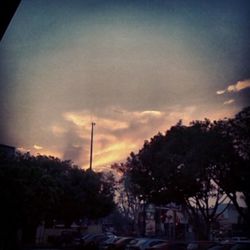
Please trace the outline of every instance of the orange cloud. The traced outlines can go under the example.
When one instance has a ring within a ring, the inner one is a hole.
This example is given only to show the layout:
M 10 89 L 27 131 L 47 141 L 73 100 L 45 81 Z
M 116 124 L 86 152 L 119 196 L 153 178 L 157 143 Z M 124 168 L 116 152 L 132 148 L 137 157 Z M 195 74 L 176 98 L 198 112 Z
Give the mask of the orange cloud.
M 184 107 L 178 105 L 159 110 L 128 110 L 117 107 L 110 107 L 100 113 L 83 110 L 84 111 L 75 111 L 63 113 L 63 120 L 51 126 L 50 129 L 54 138 L 54 142 L 50 146 L 46 146 L 46 141 L 41 145 L 35 144 L 30 151 L 33 154 L 52 155 L 59 158 L 70 159 L 76 164 L 85 168 L 89 168 L 90 140 L 91 121 L 97 122 L 94 128 L 94 143 L 93 168 L 97 171 L 108 169 L 112 163 L 124 161 L 132 151 L 137 152 L 143 145 L 144 141 L 149 139 L 159 132 L 164 133 L 171 126 L 176 124 L 181 118 L 184 124 L 189 124 L 190 121 L 197 119 L 203 119 L 206 117 L 212 119 L 218 119 L 230 115 L 233 111 L 232 107 L 230 112 L 226 105 L 221 109 L 216 112 L 204 112 L 203 108 L 191 105 Z M 233 103 L 229 99 L 226 104 Z
M 39 150 L 43 149 L 43 147 L 35 144 L 33 147 L 35 149 Z
M 28 148 L 24 146 L 25 147 L 19 147 L 16 149 L 22 153 L 26 153 L 28 152 L 32 154 L 32 155 L 36 155 L 38 154 L 43 155 L 52 156 L 60 158 L 62 158 L 62 153 L 59 151 L 55 149 L 56 150 L 53 150 L 46 148 L 43 147 L 38 145 L 34 145 L 32 148 Z
M 32 151 L 30 149 L 22 146 L 21 147 L 17 147 L 17 150 L 22 153 L 26 153 Z
M 227 92 L 238 92 L 244 89 L 249 88 L 250 88 L 250 79 L 244 79 L 246 80 L 238 81 L 237 83 L 230 85 L 225 89 L 224 90 L 220 90 L 216 91 L 216 94 L 221 95 Z
M 53 134 L 59 137 L 65 134 L 66 133 L 66 129 L 61 126 L 57 125 L 53 125 L 51 128 Z
M 67 148 L 67 154 L 61 154 L 68 159 L 72 159 L 76 164 L 85 168 L 89 168 L 90 140 L 91 121 L 97 122 L 94 128 L 94 145 L 93 166 L 95 170 L 108 169 L 112 163 L 122 161 L 126 159 L 132 151 L 137 152 L 143 145 L 144 141 L 149 139 L 159 132 L 164 133 L 171 126 L 175 124 L 181 119 L 185 125 L 193 120 L 206 118 L 213 119 L 223 118 L 231 114 L 227 108 L 222 109 L 217 112 L 204 112 L 203 108 L 192 105 L 184 107 L 176 106 L 169 107 L 164 110 L 135 110 L 131 111 L 117 107 L 110 107 L 100 113 L 98 111 L 86 111 L 88 110 L 67 112 L 63 114 L 64 123 L 53 127 L 54 134 L 59 136 L 62 143 L 64 139 L 66 144 L 63 146 Z M 75 151 L 80 152 L 79 154 L 75 154 Z M 74 149 L 77 145 L 77 150 Z M 60 129 L 66 127 L 67 129 Z
M 35 155 L 37 154 L 44 155 L 53 156 L 58 158 L 62 158 L 62 153 L 56 150 L 52 150 L 43 148 L 41 149 L 31 150 L 31 153 Z
M 124 129 L 128 128 L 128 124 L 124 121 L 114 120 L 100 117 L 91 115 L 89 112 L 83 111 L 85 112 L 68 112 L 64 114 L 64 118 L 68 121 L 70 121 L 74 123 L 76 125 L 82 127 L 86 129 L 90 129 L 90 126 L 91 122 L 95 121 L 97 124 L 101 124 L 103 128 L 105 128 L 115 130 Z
M 97 168 L 109 165 L 114 162 L 122 160 L 128 156 L 130 152 L 139 148 L 145 139 L 153 134 L 151 126 L 158 127 L 158 124 L 163 122 L 164 112 L 155 110 L 133 111 L 124 110 L 116 107 L 108 109 L 100 115 L 95 114 L 87 111 L 75 112 L 67 112 L 63 114 L 64 119 L 74 125 L 73 129 L 80 139 L 82 138 L 87 147 L 83 147 L 85 151 L 85 161 L 80 163 L 83 167 L 88 167 L 90 136 L 91 121 L 95 121 L 96 125 L 94 129 L 94 157 L 93 166 Z M 150 126 L 146 125 L 150 124 Z
M 129 154 L 132 151 L 136 149 L 138 145 L 136 145 L 129 141 L 123 141 L 125 142 L 120 142 L 109 145 L 107 148 L 100 150 L 96 149 L 96 153 L 94 155 L 94 167 L 100 168 L 108 165 L 108 166 L 115 162 L 120 162 L 120 161 L 125 159 Z
M 236 84 L 228 86 L 227 91 L 230 92 L 237 92 L 250 87 L 250 79 L 246 79 L 248 80 L 238 81 Z

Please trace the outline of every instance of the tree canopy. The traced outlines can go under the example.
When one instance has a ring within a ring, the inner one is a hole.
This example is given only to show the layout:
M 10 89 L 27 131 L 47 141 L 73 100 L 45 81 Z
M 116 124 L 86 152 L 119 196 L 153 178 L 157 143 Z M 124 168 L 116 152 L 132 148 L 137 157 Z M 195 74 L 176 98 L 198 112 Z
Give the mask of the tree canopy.
M 0 161 L 0 198 L 1 202 L 0 211 L 0 218 L 2 225 L 6 227 L 6 236 L 20 228 L 29 230 L 36 227 L 42 220 L 50 226 L 54 220 L 62 222 L 69 226 L 74 221 L 85 218 L 94 219 L 102 218 L 110 213 L 115 208 L 114 199 L 114 183 L 111 175 L 107 176 L 102 173 L 96 173 L 90 170 L 84 170 L 74 165 L 69 161 L 65 161 L 49 156 L 32 156 L 29 154 L 18 154 L 14 157 L 5 157 L 1 154 Z M 5 235 L 1 235 L 3 240 Z M 27 237 L 30 237 L 29 232 Z
M 206 233 L 208 236 L 211 224 L 219 215 L 217 209 L 220 203 L 225 202 L 225 198 L 230 198 L 247 222 L 245 210 L 241 208 L 237 198 L 237 192 L 242 192 L 247 205 L 249 200 L 249 189 L 247 183 L 247 177 L 250 173 L 249 166 L 249 118 L 250 108 L 246 108 L 235 116 L 233 119 L 226 119 L 212 122 L 207 119 L 203 121 L 194 121 L 188 125 L 183 125 L 181 121 L 169 129 L 165 134 L 159 133 L 145 143 L 138 153 L 131 153 L 126 162 L 121 164 L 116 164 L 112 166 L 130 179 L 130 191 L 137 196 L 141 196 L 145 201 L 152 202 L 156 204 L 166 204 L 170 202 L 180 203 L 185 205 L 190 215 L 190 218 L 197 216 L 197 208 L 206 229 Z

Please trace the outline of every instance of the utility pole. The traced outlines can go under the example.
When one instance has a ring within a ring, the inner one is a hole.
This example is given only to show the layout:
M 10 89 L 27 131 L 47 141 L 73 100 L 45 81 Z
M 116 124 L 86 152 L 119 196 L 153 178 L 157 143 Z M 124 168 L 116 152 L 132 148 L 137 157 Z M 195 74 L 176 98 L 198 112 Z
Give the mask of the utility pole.
M 92 170 L 92 166 L 93 154 L 93 136 L 94 126 L 96 125 L 93 121 L 91 124 L 91 138 L 90 153 L 90 164 L 89 169 Z

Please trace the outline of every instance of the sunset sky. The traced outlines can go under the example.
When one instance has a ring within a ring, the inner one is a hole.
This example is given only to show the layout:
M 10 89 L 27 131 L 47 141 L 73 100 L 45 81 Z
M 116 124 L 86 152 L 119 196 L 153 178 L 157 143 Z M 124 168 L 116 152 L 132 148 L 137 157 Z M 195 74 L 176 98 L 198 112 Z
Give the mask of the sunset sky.
M 21 150 L 33 153 L 53 155 L 64 159 L 68 159 L 85 168 L 89 165 L 90 131 L 92 120 L 96 123 L 94 134 L 94 158 L 93 167 L 97 170 L 108 169 L 112 163 L 124 160 L 131 151 L 137 151 L 143 144 L 144 140 L 149 139 L 159 132 L 164 132 L 181 118 L 187 125 L 191 120 L 208 118 L 212 120 L 232 116 L 250 103 L 250 2 L 246 0 L 194 1 L 177 0 L 173 1 L 160 0 L 22 0 L 0 44 L 0 115 L 1 119 L 0 130 L 0 143 L 15 146 Z

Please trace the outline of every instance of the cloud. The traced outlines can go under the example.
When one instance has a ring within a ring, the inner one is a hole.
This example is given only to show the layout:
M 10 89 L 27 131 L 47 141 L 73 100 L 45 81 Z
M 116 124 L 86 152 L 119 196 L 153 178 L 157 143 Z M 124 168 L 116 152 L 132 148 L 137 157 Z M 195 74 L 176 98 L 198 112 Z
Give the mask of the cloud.
M 42 141 L 42 146 L 36 144 L 32 146 L 31 153 L 38 154 L 54 155 L 65 160 L 71 160 L 80 167 L 89 168 L 91 121 L 97 122 L 94 128 L 93 166 L 94 170 L 98 171 L 102 170 L 109 169 L 111 164 L 124 161 L 132 151 L 136 153 L 142 147 L 145 140 L 148 140 L 159 132 L 165 133 L 171 126 L 176 124 L 181 118 L 184 124 L 189 124 L 190 121 L 197 119 L 204 119 L 199 110 L 204 108 L 193 105 L 186 106 L 178 105 L 166 107 L 159 110 L 155 109 L 135 110 L 130 110 L 117 106 L 108 107 L 101 110 L 75 110 L 63 112 L 60 118 L 54 121 L 49 128 L 50 133 L 50 138 L 54 143 Z M 215 116 L 214 112 L 205 117 L 211 118 Z M 222 117 L 221 113 L 217 116 Z
M 110 119 L 99 117 L 92 115 L 88 112 L 86 111 L 82 111 L 84 112 L 67 112 L 64 114 L 64 118 L 68 121 L 70 121 L 74 123 L 76 125 L 82 127 L 86 129 L 90 129 L 90 125 L 93 121 L 97 124 L 101 124 L 102 127 L 110 130 L 115 130 L 124 129 L 128 128 L 128 124 L 124 121 L 122 121 Z
M 130 143 L 129 144 L 125 141 L 121 142 L 118 141 L 118 142 L 112 144 L 105 149 L 100 151 L 97 151 L 94 155 L 95 163 L 97 166 L 104 165 L 110 165 L 114 162 L 118 162 L 125 159 L 131 151 L 136 149 L 138 145 Z
M 32 151 L 28 148 L 24 147 L 20 146 L 22 147 L 17 147 L 17 150 L 22 153 L 26 153 Z
M 39 150 L 43 149 L 43 147 L 35 144 L 33 147 L 34 149 Z
M 233 99 L 231 99 L 226 101 L 222 104 L 226 105 L 229 105 L 235 102 L 235 100 Z
M 97 110 L 91 112 L 86 110 L 66 112 L 63 115 L 64 120 L 72 125 L 68 126 L 68 132 L 62 136 L 67 136 L 67 143 L 64 157 L 71 158 L 86 169 L 89 164 L 90 142 L 90 136 L 91 122 L 93 121 L 97 123 L 94 129 L 94 144 L 93 167 L 99 169 L 110 166 L 113 162 L 119 162 L 125 160 L 132 151 L 136 152 L 143 145 L 144 141 L 149 139 L 159 132 L 165 132 L 170 126 L 176 124 L 180 118 L 187 123 L 191 121 L 193 115 L 197 108 L 194 106 L 188 106 L 184 108 L 176 106 L 165 110 L 127 110 L 123 108 L 114 106 L 103 110 L 101 113 Z M 76 149 L 72 146 L 76 143 L 82 147 Z M 79 152 L 81 157 L 77 157 Z
M 53 149 L 55 148 L 51 149 L 47 149 L 43 148 L 44 149 L 39 149 L 41 150 L 34 152 L 35 151 L 31 151 L 32 154 L 36 154 L 34 153 L 38 154 L 52 156 L 60 158 L 62 158 L 62 153 L 57 150 L 59 149 Z
M 120 161 L 126 159 L 130 152 L 138 149 L 142 145 L 144 140 L 148 138 L 158 131 L 164 121 L 165 112 L 154 110 L 131 111 L 116 107 L 109 107 L 101 112 L 84 110 L 80 111 L 72 111 L 63 113 L 64 121 L 68 122 L 67 128 L 67 132 L 62 135 L 67 137 L 64 157 L 71 158 L 78 161 L 76 162 L 85 168 L 89 166 L 90 136 L 91 122 L 93 121 L 97 124 L 94 128 L 94 153 L 93 166 L 99 168 L 109 165 L 114 162 Z M 56 134 L 61 131 L 58 126 L 54 126 L 52 131 Z M 74 144 L 81 145 L 81 147 L 73 147 Z
M 53 125 L 51 128 L 52 133 L 56 136 L 60 137 L 64 135 L 66 133 L 66 129 L 59 125 Z
M 84 151 L 82 147 L 83 146 L 78 145 L 74 145 L 68 144 L 65 148 L 63 156 L 63 158 L 69 160 L 73 159 L 77 161 L 78 161 L 81 156 L 81 152 L 83 157 L 84 155 Z
M 52 145 L 50 149 L 49 147 L 47 148 L 36 145 L 34 145 L 32 149 L 25 152 L 29 152 L 34 155 L 40 154 L 39 155 L 55 156 L 54 157 L 62 158 L 63 155 L 62 154 L 58 148 L 59 147 L 53 146 Z
M 141 112 L 141 115 L 144 116 L 145 115 L 154 116 L 158 117 L 162 115 L 162 112 L 153 110 L 148 110 Z
M 223 90 L 219 90 L 215 92 L 217 93 L 215 94 L 221 95 L 225 93 L 227 91 Z
M 237 83 L 230 85 L 226 88 L 224 90 L 220 90 L 216 91 L 217 96 L 218 95 L 221 95 L 227 92 L 229 93 L 230 92 L 238 92 L 244 89 L 249 88 L 250 88 L 250 79 L 245 79 L 247 80 L 238 81 Z
M 194 119 L 195 115 L 196 110 L 197 112 L 197 107 L 195 106 L 188 106 L 184 108 L 178 107 L 176 107 L 171 110 L 170 111 L 168 115 L 168 120 L 171 124 L 172 125 L 176 124 L 179 120 L 183 120 L 181 121 L 185 124 L 187 124 Z
M 246 79 L 248 80 L 238 81 L 236 84 L 228 86 L 227 91 L 230 92 L 237 92 L 250 87 L 250 79 Z

